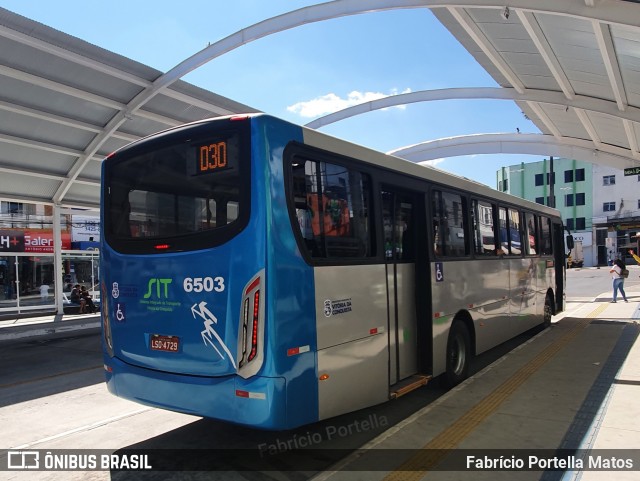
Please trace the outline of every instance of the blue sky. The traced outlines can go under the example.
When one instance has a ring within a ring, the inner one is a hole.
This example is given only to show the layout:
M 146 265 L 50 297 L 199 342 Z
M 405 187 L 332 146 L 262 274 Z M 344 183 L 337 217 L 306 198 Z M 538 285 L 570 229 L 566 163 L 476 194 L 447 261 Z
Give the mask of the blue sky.
M 458 87 L 489 87 L 498 86 L 427 9 L 408 9 L 351 16 L 303 26 L 255 41 L 217 58 L 184 77 L 188 82 L 279 117 L 304 125 L 317 117 L 360 101 L 403 92 Z M 0 0 L 2 7 L 162 71 L 168 70 L 206 46 L 255 23 L 292 10 L 321 2 L 296 0 L 187 0 L 172 2 L 139 0 L 99 2 L 83 0 Z M 452 100 L 407 105 L 360 115 L 322 128 L 323 132 L 383 151 L 444 137 L 481 133 L 509 132 L 540 133 L 513 102 L 486 100 Z M 542 159 L 523 155 L 482 155 L 439 159 L 437 167 L 495 187 L 496 171 L 502 166 Z

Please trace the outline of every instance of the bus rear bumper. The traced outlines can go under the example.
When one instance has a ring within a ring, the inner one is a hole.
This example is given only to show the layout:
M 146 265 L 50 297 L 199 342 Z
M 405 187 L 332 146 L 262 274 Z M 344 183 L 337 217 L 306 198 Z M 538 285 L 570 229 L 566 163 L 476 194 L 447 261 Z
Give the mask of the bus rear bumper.
M 272 378 L 255 376 L 246 380 L 236 375 L 217 377 L 195 376 L 162 372 L 130 365 L 114 357 L 105 359 L 105 371 L 108 390 L 117 396 L 150 406 L 193 415 L 222 420 L 257 428 L 278 430 L 287 428 L 286 405 L 286 380 L 280 377 Z

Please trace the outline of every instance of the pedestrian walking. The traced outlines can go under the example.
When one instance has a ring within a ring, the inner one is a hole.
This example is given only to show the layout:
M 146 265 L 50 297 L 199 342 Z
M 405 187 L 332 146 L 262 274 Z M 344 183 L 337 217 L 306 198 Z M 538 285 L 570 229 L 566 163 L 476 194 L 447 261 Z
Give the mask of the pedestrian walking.
M 624 264 L 620 259 L 616 259 L 613 266 L 610 271 L 611 276 L 613 280 L 613 298 L 612 303 L 617 303 L 617 294 L 619 289 L 625 302 L 628 302 L 624 288 L 624 280 L 623 271 L 627 269 Z

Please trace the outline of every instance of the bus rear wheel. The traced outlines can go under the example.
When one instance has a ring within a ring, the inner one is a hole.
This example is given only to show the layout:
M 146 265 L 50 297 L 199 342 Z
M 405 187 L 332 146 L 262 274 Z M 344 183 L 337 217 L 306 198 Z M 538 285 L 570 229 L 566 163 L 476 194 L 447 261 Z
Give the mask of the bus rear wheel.
M 450 331 L 447 345 L 446 360 L 446 370 L 443 376 L 443 382 L 446 387 L 450 388 L 458 384 L 468 377 L 471 354 L 470 336 L 467 326 L 461 321 L 455 320 L 452 325 Z

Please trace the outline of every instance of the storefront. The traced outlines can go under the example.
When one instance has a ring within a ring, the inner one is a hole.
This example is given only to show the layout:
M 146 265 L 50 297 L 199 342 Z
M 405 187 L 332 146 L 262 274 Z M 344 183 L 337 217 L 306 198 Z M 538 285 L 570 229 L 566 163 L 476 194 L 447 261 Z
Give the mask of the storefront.
M 636 217 L 610 217 L 608 218 L 594 218 L 594 227 L 596 231 L 598 255 L 598 265 L 611 265 L 613 259 L 619 258 L 626 264 L 636 264 L 628 250 L 640 251 L 640 218 Z
M 94 298 L 98 298 L 99 254 L 96 242 L 82 242 L 73 246 L 81 249 L 72 249 L 71 232 L 62 232 L 62 241 L 60 279 L 56 279 L 53 233 L 51 229 L 0 229 L 0 314 L 18 314 L 36 311 L 55 311 L 59 303 L 54 293 L 58 292 L 57 283 L 61 284 L 62 300 L 63 306 L 68 300 L 72 285 L 79 284 L 86 286 L 88 290 L 94 291 Z

